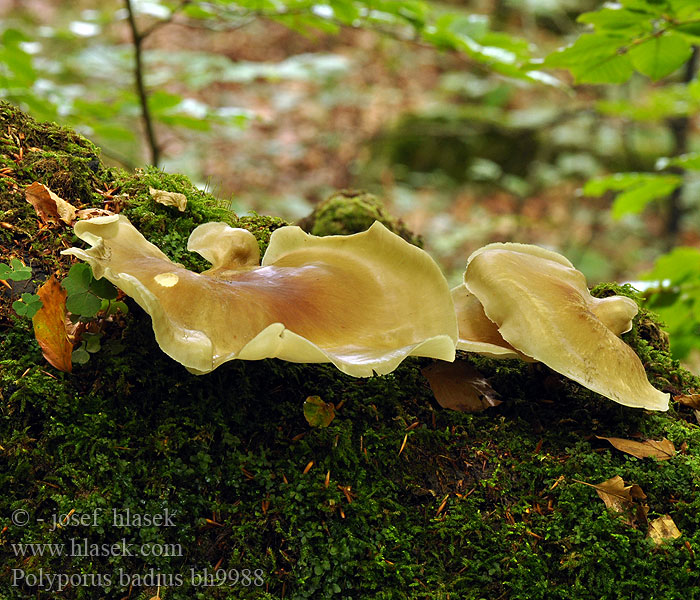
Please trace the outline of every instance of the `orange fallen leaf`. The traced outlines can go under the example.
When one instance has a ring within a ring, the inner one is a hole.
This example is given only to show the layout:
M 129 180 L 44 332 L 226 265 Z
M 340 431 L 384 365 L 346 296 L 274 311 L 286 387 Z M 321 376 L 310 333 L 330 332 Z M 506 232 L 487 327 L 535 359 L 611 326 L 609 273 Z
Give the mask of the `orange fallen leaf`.
M 652 539 L 657 546 L 662 544 L 666 540 L 680 538 L 682 534 L 671 517 L 668 515 L 664 515 L 649 522 L 648 537 Z
M 45 223 L 59 220 L 68 225 L 72 224 L 76 219 L 76 208 L 55 194 L 44 185 L 38 182 L 34 182 L 25 189 L 25 195 L 27 202 L 33 205 L 38 216 Z
M 671 441 L 665 438 L 659 441 L 651 440 L 640 442 L 621 438 L 596 436 L 599 439 L 607 440 L 612 446 L 621 451 L 641 459 L 648 457 L 653 457 L 660 461 L 664 460 L 668 460 L 674 457 L 676 452 L 675 447 Z
M 61 371 L 68 372 L 72 371 L 71 357 L 72 353 L 72 345 L 68 338 L 65 322 L 66 318 L 66 309 L 65 305 L 67 293 L 53 275 L 36 291 L 42 302 L 42 307 L 34 316 L 32 320 L 36 338 L 42 350 L 43 355 L 50 364 Z
M 421 370 L 428 381 L 431 389 L 437 401 L 441 407 L 462 412 L 479 412 L 502 403 L 497 399 L 498 395 L 481 373 L 465 362 L 448 363 L 441 360 Z

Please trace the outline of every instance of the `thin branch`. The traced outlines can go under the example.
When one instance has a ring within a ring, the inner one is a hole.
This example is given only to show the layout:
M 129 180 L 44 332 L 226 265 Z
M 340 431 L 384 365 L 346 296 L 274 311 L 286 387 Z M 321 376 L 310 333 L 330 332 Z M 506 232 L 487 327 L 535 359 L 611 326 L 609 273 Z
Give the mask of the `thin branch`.
M 155 31 L 161 27 L 170 23 L 173 22 L 178 12 L 179 12 L 185 7 L 190 4 L 192 0 L 181 0 L 180 4 L 175 8 L 171 12 L 169 16 L 165 19 L 160 20 L 156 21 L 147 28 L 140 33 L 140 37 L 142 41 L 148 37 Z
M 142 51 L 142 47 L 144 38 L 143 34 L 139 33 L 131 0 L 125 0 L 134 46 L 135 56 L 134 71 L 136 87 L 141 109 L 141 114 L 144 125 L 151 154 L 151 163 L 157 167 L 160 159 L 160 150 L 156 136 L 152 118 L 148 102 L 148 95 L 145 87 Z

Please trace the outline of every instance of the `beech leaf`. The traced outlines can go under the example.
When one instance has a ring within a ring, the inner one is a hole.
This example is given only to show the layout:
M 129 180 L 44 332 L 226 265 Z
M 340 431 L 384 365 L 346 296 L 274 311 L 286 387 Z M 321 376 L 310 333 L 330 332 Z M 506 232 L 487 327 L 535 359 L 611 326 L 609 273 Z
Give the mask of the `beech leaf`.
M 627 486 L 621 476 L 616 476 L 598 484 L 592 484 L 585 482 L 576 480 L 577 482 L 594 488 L 599 496 L 607 507 L 615 512 L 622 514 L 626 514 L 626 523 L 632 525 L 637 521 L 646 521 L 646 515 L 649 509 L 647 505 L 641 502 L 647 498 L 638 484 L 628 484 Z
M 480 372 L 467 363 L 463 362 L 448 363 L 443 361 L 439 361 L 425 368 L 421 371 L 428 381 L 431 389 L 437 401 L 441 407 L 462 412 L 479 412 L 502 403 L 497 398 L 498 394 L 490 385 Z
M 700 409 L 700 394 L 692 394 L 688 395 L 680 395 L 674 396 L 674 400 L 678 401 L 681 405 L 689 407 L 695 409 Z
M 333 420 L 335 416 L 335 408 L 334 404 L 325 402 L 318 396 L 308 396 L 304 403 L 303 410 L 306 419 L 310 426 L 315 427 L 327 427 Z
M 676 451 L 672 442 L 665 438 L 659 441 L 652 440 L 648 440 L 641 442 L 613 437 L 595 436 L 599 439 L 607 440 L 612 446 L 621 451 L 641 459 L 648 457 L 653 457 L 660 461 L 668 460 L 674 457 Z
M 179 211 L 184 212 L 187 204 L 187 198 L 184 194 L 155 189 L 151 187 L 149 188 L 149 192 L 156 202 L 168 206 L 173 206 L 177 207 Z
M 648 538 L 649 536 L 657 546 L 662 544 L 665 540 L 678 538 L 682 535 L 672 518 L 667 514 L 649 522 Z
M 72 224 L 76 219 L 76 214 L 77 210 L 72 205 L 55 194 L 44 185 L 38 182 L 34 182 L 25 189 L 25 195 L 27 202 L 33 205 L 38 216 L 45 223 L 59 220 L 68 225 Z
M 32 318 L 35 335 L 44 356 L 51 365 L 64 372 L 71 372 L 72 368 L 71 358 L 72 346 L 68 338 L 65 321 L 66 317 L 66 292 L 53 275 L 36 291 L 43 305 Z

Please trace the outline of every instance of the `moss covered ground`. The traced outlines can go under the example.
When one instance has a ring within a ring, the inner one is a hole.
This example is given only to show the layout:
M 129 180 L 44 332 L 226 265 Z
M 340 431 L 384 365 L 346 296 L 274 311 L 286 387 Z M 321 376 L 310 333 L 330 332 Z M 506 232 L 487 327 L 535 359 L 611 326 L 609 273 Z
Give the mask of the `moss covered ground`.
M 700 598 L 700 431 L 692 410 L 674 403 L 668 414 L 651 413 L 619 406 L 538 365 L 460 355 L 487 376 L 504 403 L 483 413 L 467 414 L 440 409 L 420 371 L 431 361 L 411 358 L 389 376 L 355 380 L 326 365 L 302 365 L 277 361 L 229 362 L 206 376 L 193 376 L 158 350 L 148 317 L 131 302 L 129 314 L 106 326 L 102 349 L 68 375 L 46 364 L 34 339 L 30 320 L 17 317 L 9 306 L 20 290 L 11 281 L 0 296 L 0 599 L 92 599 L 96 598 L 233 599 L 679 599 Z M 30 289 L 53 272 L 63 277 L 71 263 L 57 251 L 76 242 L 70 229 L 60 224 L 41 226 L 22 192 L 35 179 L 78 206 L 118 208 L 171 257 L 193 268 L 201 267 L 184 249 L 189 230 L 203 221 L 222 220 L 252 229 L 262 245 L 280 221 L 258 216 L 239 218 L 181 177 L 149 169 L 131 174 L 103 167 L 92 143 L 52 125 L 38 125 L 8 105 L 0 104 L 0 245 L 3 261 L 16 256 L 34 269 Z M 700 382 L 667 356 L 667 340 L 651 314 L 642 311 L 626 339 L 640 355 L 654 384 L 674 394 L 696 392 Z M 644 519 L 608 510 L 591 486 L 618 475 L 644 490 L 650 520 L 668 513 L 683 534 L 657 547 L 648 537 Z M 596 436 L 669 438 L 678 450 L 672 460 L 638 459 L 618 451 Z M 340 408 L 327 428 L 311 428 L 303 417 L 303 399 L 314 394 Z M 184 193 L 189 201 L 187 212 L 153 203 L 148 187 Z M 597 288 L 598 295 L 634 291 L 609 285 Z

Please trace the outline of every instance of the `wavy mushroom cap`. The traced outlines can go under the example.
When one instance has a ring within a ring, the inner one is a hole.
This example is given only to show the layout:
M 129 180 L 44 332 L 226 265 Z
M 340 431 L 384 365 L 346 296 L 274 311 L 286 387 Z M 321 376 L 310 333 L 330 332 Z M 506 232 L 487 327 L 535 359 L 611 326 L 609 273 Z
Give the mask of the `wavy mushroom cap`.
M 669 395 L 656 390 L 648 381 L 643 365 L 635 352 L 617 336 L 629 329 L 638 308 L 632 299 L 618 297 L 596 299 L 591 296 L 582 273 L 576 270 L 567 259 L 556 253 L 533 245 L 498 243 L 479 249 L 470 256 L 464 278 L 465 286 L 480 302 L 487 318 L 495 324 L 504 340 L 514 348 L 592 390 L 623 405 L 658 410 L 668 410 Z
M 258 359 L 275 357 L 294 362 L 332 362 L 343 372 L 357 377 L 390 372 L 408 355 L 432 357 L 450 361 L 454 359 L 457 325 L 447 282 L 432 258 L 376 223 L 365 232 L 349 236 L 314 237 L 295 227 L 282 227 L 273 233 L 261 266 L 257 265 L 259 253 L 256 240 L 250 232 L 220 223 L 207 223 L 193 230 L 187 246 L 212 263 L 212 269 L 197 274 L 173 262 L 139 233 L 123 215 L 113 215 L 76 223 L 76 235 L 93 246 L 87 250 L 74 248 L 64 251 L 90 263 L 97 278 L 104 276 L 130 296 L 151 315 L 156 338 L 163 351 L 195 373 L 205 373 L 232 359 Z

